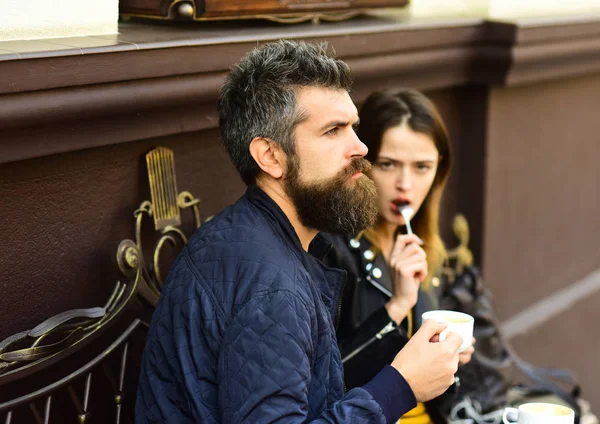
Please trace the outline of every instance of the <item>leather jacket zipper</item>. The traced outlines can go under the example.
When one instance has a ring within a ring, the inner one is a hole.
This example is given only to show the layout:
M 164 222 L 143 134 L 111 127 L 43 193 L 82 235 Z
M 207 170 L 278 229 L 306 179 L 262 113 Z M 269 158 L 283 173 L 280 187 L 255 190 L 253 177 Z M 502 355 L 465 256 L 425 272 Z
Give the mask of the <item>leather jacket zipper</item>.
M 387 325 L 366 342 L 361 345 L 346 356 L 347 357 L 342 358 L 342 363 L 344 363 L 360 353 L 361 352 L 377 340 L 381 340 L 385 335 L 394 330 L 396 326 L 394 322 L 390 321 Z M 391 297 L 392 293 L 384 287 L 375 281 L 367 274 L 366 278 L 369 282 L 369 283 L 389 297 Z M 341 301 L 339 307 L 341 308 Z
M 393 297 L 392 296 L 392 292 L 374 280 L 372 279 L 370 275 L 366 275 L 366 280 L 374 287 L 380 291 L 384 294 L 389 298 Z
M 381 340 L 385 335 L 396 329 L 395 322 L 391 321 L 383 328 L 370 339 L 366 342 L 361 345 L 342 359 L 342 364 L 351 359 L 373 343 L 377 340 Z

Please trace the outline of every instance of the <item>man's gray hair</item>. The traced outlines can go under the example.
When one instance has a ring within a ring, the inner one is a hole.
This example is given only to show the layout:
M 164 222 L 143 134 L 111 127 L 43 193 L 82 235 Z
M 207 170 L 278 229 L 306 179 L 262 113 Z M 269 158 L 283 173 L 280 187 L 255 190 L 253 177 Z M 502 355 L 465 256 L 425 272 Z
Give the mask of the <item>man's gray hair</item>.
M 329 53 L 327 43 L 312 44 L 287 40 L 281 40 L 253 49 L 232 69 L 220 91 L 218 102 L 219 120 L 222 141 L 226 150 L 245 183 L 249 185 L 254 185 L 260 169 L 249 152 L 250 142 L 257 137 L 264 137 L 279 143 L 283 151 L 290 157 L 295 154 L 294 135 L 295 127 L 307 117 L 296 107 L 296 89 L 309 86 L 344 90 L 349 91 L 352 84 L 350 69 L 347 64 L 336 58 L 334 53 Z

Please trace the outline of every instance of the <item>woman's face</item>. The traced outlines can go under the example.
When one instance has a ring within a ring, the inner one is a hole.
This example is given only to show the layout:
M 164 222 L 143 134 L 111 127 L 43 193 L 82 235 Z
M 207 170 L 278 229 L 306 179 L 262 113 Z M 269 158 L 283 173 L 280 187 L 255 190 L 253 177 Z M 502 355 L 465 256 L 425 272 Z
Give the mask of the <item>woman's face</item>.
M 430 136 L 413 131 L 408 125 L 401 125 L 389 129 L 383 134 L 381 147 L 377 158 L 373 164 L 372 177 L 378 187 L 378 204 L 380 217 L 391 224 L 404 225 L 404 219 L 400 213 L 400 209 L 404 206 L 410 206 L 416 215 L 432 185 L 436 174 L 439 158 L 439 154 L 433 140 Z

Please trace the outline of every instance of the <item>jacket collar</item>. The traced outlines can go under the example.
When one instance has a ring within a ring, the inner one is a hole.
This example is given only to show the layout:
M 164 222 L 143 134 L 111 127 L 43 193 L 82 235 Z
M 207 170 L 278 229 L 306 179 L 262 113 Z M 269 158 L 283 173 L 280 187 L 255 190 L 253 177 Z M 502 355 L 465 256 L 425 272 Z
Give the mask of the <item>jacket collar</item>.
M 304 250 L 302 247 L 301 242 L 290 221 L 283 211 L 271 197 L 267 195 L 264 191 L 257 186 L 249 186 L 245 195 L 249 201 L 261 210 L 277 235 L 283 238 L 288 246 L 292 249 L 294 253 L 300 257 Z
M 321 261 L 333 247 L 319 233 L 310 244 L 308 253 L 302 248 L 302 244 L 289 219 L 275 201 L 257 186 L 250 186 L 247 190 L 245 195 L 251 203 L 261 210 L 273 230 L 299 259 L 321 293 L 323 301 L 330 311 L 335 323 L 336 307 L 340 294 L 340 287 L 345 278 L 345 272 L 337 269 L 327 267 Z

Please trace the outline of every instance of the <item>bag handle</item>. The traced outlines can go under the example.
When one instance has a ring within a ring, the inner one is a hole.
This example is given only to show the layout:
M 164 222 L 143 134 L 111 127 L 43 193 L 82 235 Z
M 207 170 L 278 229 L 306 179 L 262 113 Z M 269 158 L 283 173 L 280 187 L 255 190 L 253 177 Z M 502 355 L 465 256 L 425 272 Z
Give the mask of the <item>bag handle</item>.
M 537 367 L 524 360 L 515 352 L 508 340 L 507 341 L 498 326 L 498 334 L 505 349 L 508 355 L 507 359 L 510 358 L 518 369 L 534 384 L 536 388 L 544 391 L 553 393 L 561 399 L 570 405 L 577 415 L 581 415 L 581 409 L 575 398 L 580 396 L 581 389 L 574 374 L 566 369 Z M 463 270 L 474 280 L 471 288 L 474 298 L 482 294 L 478 292 L 480 275 L 476 267 L 468 266 Z M 570 386 L 570 390 L 566 390 L 555 381 L 559 381 Z

